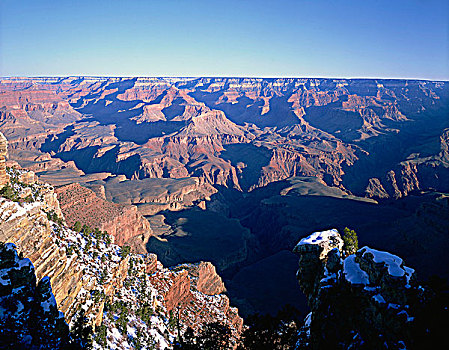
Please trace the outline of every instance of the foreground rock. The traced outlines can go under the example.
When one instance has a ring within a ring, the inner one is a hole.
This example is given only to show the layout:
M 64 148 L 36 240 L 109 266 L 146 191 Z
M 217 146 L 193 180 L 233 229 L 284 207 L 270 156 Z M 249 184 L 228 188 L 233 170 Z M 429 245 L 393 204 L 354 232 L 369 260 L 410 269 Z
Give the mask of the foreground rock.
M 300 241 L 294 250 L 299 256 L 298 280 L 302 290 L 308 298 L 311 313 L 307 316 L 303 330 L 300 335 L 299 345 L 313 349 L 333 348 L 338 349 L 404 349 L 413 345 L 413 330 L 415 317 L 423 298 L 423 289 L 417 284 L 413 269 L 406 267 L 398 256 L 366 247 L 347 257 L 342 259 L 343 240 L 335 229 L 316 233 Z
M 215 269 L 206 263 L 182 266 L 172 270 L 163 267 L 155 255 L 136 255 L 109 242 L 106 234 L 79 233 L 68 229 L 62 220 L 46 209 L 45 196 L 40 193 L 39 188 L 48 186 L 35 184 L 36 193 L 32 192 L 30 203 L 0 198 L 0 241 L 14 243 L 20 255 L 28 259 L 0 258 L 0 267 L 12 260 L 18 264 L 21 272 L 23 267 L 35 265 L 37 278 L 43 281 L 39 290 L 52 301 L 52 310 L 62 311 L 68 324 L 73 324 L 82 309 L 95 329 L 94 343 L 100 348 L 134 348 L 154 346 L 161 349 L 171 349 L 178 330 L 174 320 L 179 318 L 179 330 L 183 332 L 190 326 L 198 332 L 206 322 L 222 322 L 230 327 L 235 344 L 240 334 L 243 322 L 236 309 L 229 306 L 229 300 L 223 293 L 222 280 L 213 273 Z M 13 279 L 8 280 L 5 276 L 15 276 L 8 272 L 2 273 L 2 295 L 10 294 L 15 287 Z M 25 279 L 26 285 L 36 285 L 34 271 Z M 32 340 L 17 337 L 22 345 Z M 16 307 L 7 312 L 15 318 Z M 13 190 L 20 193 L 20 183 Z M 12 175 L 21 175 L 17 169 Z M 15 303 L 15 293 L 10 302 Z M 13 326 L 14 331 L 21 327 Z
M 215 267 L 210 262 L 203 262 L 196 264 L 184 264 L 171 268 L 169 272 L 165 269 L 161 269 L 161 264 L 150 277 L 151 283 L 162 293 L 167 311 L 175 317 L 179 317 L 184 326 L 190 327 L 195 331 L 200 331 L 206 324 L 214 322 L 218 320 L 230 328 L 232 336 L 232 343 L 236 344 L 243 325 L 243 319 L 239 316 L 237 307 L 230 307 L 229 298 L 223 294 L 225 288 L 222 279 L 215 271 Z M 209 304 L 215 306 L 210 308 Z
M 4 135 L 0 132 L 0 189 L 6 184 L 8 183 L 9 179 L 7 174 L 6 173 L 6 165 L 5 163 L 8 152 L 7 145 L 8 147 L 7 140 Z

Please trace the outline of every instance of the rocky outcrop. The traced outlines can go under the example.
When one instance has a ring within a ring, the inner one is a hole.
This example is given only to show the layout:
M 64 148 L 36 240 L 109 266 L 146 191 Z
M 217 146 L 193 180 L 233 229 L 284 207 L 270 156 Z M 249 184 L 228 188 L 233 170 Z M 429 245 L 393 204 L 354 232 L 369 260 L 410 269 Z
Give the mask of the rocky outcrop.
M 76 265 L 75 261 L 68 259 L 66 253 L 57 246 L 56 240 L 52 234 L 51 226 L 43 210 L 42 203 L 38 202 L 20 205 L 16 203 L 0 198 L 0 204 L 2 211 L 2 215 L 0 223 L 0 241 L 14 243 L 22 254 L 31 260 L 36 267 L 36 275 L 38 279 L 48 276 L 51 280 L 55 297 L 62 311 L 66 312 L 69 306 L 69 301 L 75 298 L 81 287 L 80 281 L 81 273 Z
M 238 338 L 242 328 L 243 320 L 239 317 L 237 309 L 230 307 L 228 298 L 223 294 L 208 295 L 199 291 L 189 273 L 190 269 L 181 267 L 175 270 L 168 270 L 158 263 L 155 255 L 151 254 L 145 257 L 131 255 L 123 256 L 118 246 L 104 244 L 91 236 L 85 236 L 49 222 L 41 209 L 40 203 L 21 205 L 1 199 L 2 216 L 0 223 L 0 241 L 15 242 L 20 249 L 20 254 L 29 257 L 28 261 L 36 266 L 36 277 L 48 276 L 48 284 L 52 286 L 56 304 L 59 310 L 64 312 L 67 322 L 73 321 L 82 306 L 91 324 L 98 327 L 104 322 L 112 331 L 115 326 L 105 319 L 104 311 L 106 303 L 120 302 L 125 294 L 130 307 L 129 312 L 142 316 L 139 312 L 145 305 L 160 306 L 159 311 L 162 315 L 179 312 L 181 316 L 180 321 L 184 330 L 189 326 L 198 331 L 205 322 L 223 322 L 231 327 L 234 339 Z M 149 324 L 139 325 L 149 331 L 155 327 Z M 161 322 L 162 318 L 157 320 L 153 316 L 150 322 Z M 213 266 L 206 269 L 214 272 Z M 212 281 L 218 277 L 211 276 Z M 202 281 L 208 279 L 204 275 Z M 167 317 L 164 322 L 169 322 Z
M 103 181 L 97 181 L 86 185 L 98 194 L 115 203 L 136 205 L 142 215 L 148 216 L 153 215 L 165 210 L 176 211 L 199 205 L 210 200 L 211 196 L 218 191 L 202 178 L 193 177 L 178 179 L 163 179 L 149 178 L 138 180 L 121 180 L 116 177 Z
M 332 250 L 332 256 L 339 257 L 339 253 L 343 247 L 343 242 L 337 230 L 330 230 L 328 231 L 318 232 L 302 240 L 295 247 L 293 251 L 299 255 L 299 266 L 297 275 L 301 289 L 308 298 L 310 303 L 314 302 L 316 292 L 319 287 L 319 279 L 316 278 L 323 274 L 323 267 L 321 262 Z
M 20 174 L 18 179 L 19 181 L 28 185 L 31 185 L 37 182 L 38 179 L 36 175 L 33 171 L 25 171 Z
M 218 277 L 214 275 L 207 277 L 206 272 L 215 272 L 213 266 L 205 265 L 196 276 L 191 276 L 188 268 L 172 270 L 163 267 L 154 254 L 136 255 L 109 242 L 104 233 L 78 233 L 69 229 L 62 223 L 50 221 L 55 216 L 44 213 L 44 209 L 49 207 L 43 202 L 46 197 L 39 192 L 33 194 L 31 203 L 15 202 L 0 197 L 0 241 L 16 244 L 19 255 L 27 257 L 25 263 L 18 261 L 19 268 L 34 264 L 36 277 L 43 280 L 37 287 L 41 300 L 52 300 L 51 311 L 56 311 L 60 320 L 64 321 L 59 312 L 63 312 L 67 323 L 72 324 L 82 308 L 90 324 L 96 327 L 104 327 L 114 334 L 113 339 L 94 338 L 105 348 L 138 346 L 131 342 L 130 334 L 139 334 L 139 342 L 148 346 L 152 344 L 164 348 L 170 348 L 176 331 L 169 321 L 169 314 L 180 313 L 180 324 L 183 331 L 189 326 L 199 331 L 205 322 L 223 322 L 231 327 L 234 341 L 236 343 L 242 328 L 242 320 L 239 316 L 237 309 L 230 307 L 228 298 L 222 293 L 211 295 L 205 294 L 198 290 L 193 280 L 200 275 L 205 287 L 200 289 L 211 292 L 213 284 L 220 286 L 221 280 L 216 281 Z M 0 299 L 4 294 L 1 286 L 9 285 L 2 269 L 5 258 L 0 257 L 0 287 Z M 12 303 L 8 303 L 8 313 L 14 314 L 15 310 Z M 33 188 L 48 188 L 43 184 L 33 184 Z M 22 344 L 32 340 L 19 338 L 18 342 Z M 13 171 L 15 182 L 18 175 L 18 170 Z M 36 281 L 33 269 L 33 279 L 35 287 Z M 217 282 L 208 284 L 207 279 Z M 126 314 L 122 306 L 126 304 Z M 128 327 L 123 329 L 123 321 Z M 40 326 L 46 323 L 38 322 Z M 5 273 L 9 276 L 17 276 Z
M 203 324 L 220 320 L 226 325 L 230 327 L 234 341 L 238 339 L 243 326 L 243 320 L 238 314 L 238 309 L 230 306 L 228 297 L 222 294 L 225 289 L 220 277 L 215 272 L 215 267 L 210 263 L 206 262 L 202 262 L 198 264 L 183 264 L 170 269 L 170 271 L 162 270 L 160 264 L 156 272 L 150 276 L 151 282 L 160 292 L 163 296 L 164 304 L 168 312 L 179 316 L 180 320 L 185 327 L 190 327 L 196 331 L 200 330 Z
M 224 293 L 226 290 L 225 286 L 221 278 L 217 273 L 214 265 L 209 262 L 200 262 L 199 264 L 193 265 L 195 269 L 188 270 L 195 284 L 196 289 L 201 292 L 208 295 L 216 295 Z
M 183 269 L 188 272 L 191 281 L 192 287 L 202 293 L 209 295 L 218 295 L 226 292 L 225 286 L 221 278 L 217 273 L 215 267 L 211 262 L 202 262 L 194 264 L 186 264 L 178 265 L 176 269 Z
M 378 178 L 371 178 L 370 180 L 369 178 L 369 183 L 365 191 L 368 198 L 376 198 L 385 199 L 390 197 L 383 186 Z
M 448 154 L 449 130 L 447 129 L 439 136 L 440 146 L 439 153 L 422 158 L 419 154 L 412 154 L 405 160 L 400 162 L 382 178 L 374 178 L 370 179 L 365 192 L 369 197 L 378 198 L 387 198 L 391 197 L 397 199 L 406 196 L 411 193 L 423 190 L 430 190 L 438 189 L 441 191 L 449 191 L 449 158 Z
M 18 203 L 0 197 L 0 242 L 10 242 L 16 245 L 19 253 L 30 259 L 35 267 L 35 272 L 38 279 L 45 277 L 49 278 L 59 310 L 64 313 L 66 319 L 69 323 L 79 310 L 80 305 L 91 299 L 89 292 L 99 284 L 100 274 L 89 274 L 84 267 L 93 261 L 88 256 L 79 254 L 82 244 L 86 244 L 87 240 L 81 240 L 80 247 L 76 248 L 78 254 L 74 253 L 74 247 L 69 248 L 73 242 L 82 239 L 73 237 L 73 233 L 64 226 L 59 226 L 48 219 L 54 215 L 58 216 L 59 203 L 51 186 L 47 184 L 34 184 L 31 203 Z M 111 262 L 103 269 L 110 274 L 111 279 L 104 278 L 105 294 L 110 295 L 115 292 L 115 288 L 120 288 L 127 275 L 127 259 Z M 103 302 L 95 305 L 89 309 L 93 319 L 101 323 Z M 10 174 L 17 180 L 23 171 L 14 169 Z M 102 253 L 107 254 L 106 246 Z
M 141 236 L 145 241 L 151 233 L 151 229 L 148 221 L 140 214 L 135 206 L 117 204 L 109 202 L 97 196 L 92 190 L 75 183 L 58 188 L 56 191 L 60 205 L 69 226 L 73 226 L 78 221 L 83 225 L 85 224 L 92 228 L 97 228 L 102 231 L 106 231 L 114 238 L 114 242 L 119 245 L 123 245 L 135 236 Z
M 342 254 L 343 241 L 336 230 L 317 232 L 299 242 L 294 250 L 300 257 L 297 277 L 301 288 L 307 296 L 311 312 L 307 317 L 298 343 L 307 348 L 316 349 L 330 348 L 341 349 L 355 348 L 360 349 L 401 349 L 412 346 L 413 339 L 412 330 L 414 326 L 414 319 L 423 296 L 423 289 L 417 284 L 413 269 L 405 266 L 401 258 L 389 253 L 365 247 L 343 259 Z
M 0 189 L 6 184 L 9 182 L 9 177 L 6 172 L 6 160 L 8 153 L 8 144 L 7 140 L 4 135 L 0 132 Z

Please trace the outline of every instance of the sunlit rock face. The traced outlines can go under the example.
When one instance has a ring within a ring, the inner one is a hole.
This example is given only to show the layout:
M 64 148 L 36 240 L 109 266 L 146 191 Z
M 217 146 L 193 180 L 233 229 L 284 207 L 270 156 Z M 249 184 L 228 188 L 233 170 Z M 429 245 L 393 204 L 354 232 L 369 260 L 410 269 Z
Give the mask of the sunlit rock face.
M 423 288 L 417 284 L 413 269 L 405 266 L 402 259 L 395 255 L 366 247 L 359 249 L 356 253 L 342 258 L 343 241 L 336 229 L 315 233 L 301 240 L 294 250 L 300 257 L 297 277 L 303 291 L 308 298 L 311 313 L 307 316 L 305 326 L 300 334 L 299 344 L 307 345 L 314 349 L 331 348 L 342 349 L 352 348 L 363 349 L 402 349 L 410 344 L 413 338 L 412 331 L 417 310 L 423 299 Z
M 243 321 L 236 308 L 230 306 L 229 299 L 224 293 L 224 285 L 211 263 L 187 264 L 170 269 L 164 267 L 154 254 L 138 255 L 109 242 L 105 233 L 75 232 L 67 227 L 63 218 L 56 215 L 59 204 L 52 187 L 47 184 L 37 183 L 30 185 L 17 181 L 26 171 L 18 169 L 7 169 L 13 180 L 11 198 L 0 197 L 0 242 L 8 242 L 0 247 L 0 306 L 7 312 L 11 327 L 3 331 L 16 335 L 11 341 L 26 345 L 34 344 L 34 334 L 31 338 L 26 334 L 33 332 L 41 336 L 45 330 L 46 322 L 55 323 L 50 330 L 49 343 L 50 348 L 57 348 L 51 337 L 61 340 L 59 325 L 67 331 L 67 324 L 73 324 L 83 308 L 89 324 L 95 328 L 106 327 L 108 334 L 115 334 L 103 343 L 103 348 L 131 348 L 129 334 L 145 334 L 138 340 L 148 345 L 152 344 L 162 348 L 172 348 L 176 331 L 169 321 L 172 313 L 178 313 L 181 332 L 191 327 L 198 333 L 205 323 L 221 321 L 230 327 L 235 345 L 242 330 Z M 37 322 L 34 317 L 29 323 L 43 325 L 45 329 L 25 328 L 21 329 L 16 323 L 21 321 L 17 310 L 21 311 L 21 296 L 30 304 L 30 295 L 44 305 L 44 312 L 37 311 Z M 18 195 L 26 188 L 31 189 L 26 201 Z M 122 329 L 118 320 L 119 316 L 130 326 Z M 123 306 L 126 300 L 126 313 L 116 308 Z M 50 314 L 55 314 L 54 321 L 48 321 Z M 6 348 L 13 348 L 8 342 Z
M 103 231 L 107 231 L 114 239 L 114 242 L 119 245 L 123 245 L 136 236 L 143 237 L 142 241 L 151 234 L 151 230 L 149 222 L 140 214 L 135 206 L 117 204 L 109 202 L 99 197 L 91 190 L 76 183 L 68 185 L 56 189 L 57 196 L 68 225 L 71 227 L 78 221 L 83 225 L 85 224 L 92 228 L 97 228 Z
M 8 154 L 8 145 L 7 140 L 4 135 L 0 132 L 0 189 L 6 184 L 8 183 L 9 179 L 9 177 L 6 172 L 6 158 Z

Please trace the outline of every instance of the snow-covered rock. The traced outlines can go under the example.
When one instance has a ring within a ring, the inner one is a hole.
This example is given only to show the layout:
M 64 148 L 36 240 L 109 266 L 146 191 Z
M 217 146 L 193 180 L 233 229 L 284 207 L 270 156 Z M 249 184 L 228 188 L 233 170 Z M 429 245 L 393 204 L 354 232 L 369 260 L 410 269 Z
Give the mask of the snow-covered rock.
M 31 203 L 0 198 L 0 241 L 15 243 L 18 252 L 26 258 L 17 262 L 17 269 L 31 271 L 41 280 L 36 287 L 44 297 L 39 299 L 40 319 L 47 320 L 49 314 L 62 315 L 71 327 L 82 311 L 96 331 L 94 346 L 97 350 L 101 348 L 129 349 L 141 347 L 172 348 L 177 331 L 173 317 L 180 317 L 181 332 L 190 327 L 199 332 L 204 323 L 220 321 L 230 327 L 235 341 L 241 332 L 243 320 L 239 317 L 237 309 L 230 307 L 228 297 L 223 294 L 224 288 L 220 279 L 215 275 L 209 280 L 197 271 L 201 265 L 187 264 L 171 269 L 163 267 L 154 254 L 147 256 L 129 253 L 108 240 L 104 233 L 75 232 L 66 226 L 63 219 L 47 208 L 59 208 L 58 202 L 48 204 L 49 197 L 42 193 L 51 193 L 51 188 L 44 184 L 36 183 L 29 185 L 14 181 L 15 191 L 19 192 L 25 186 L 32 189 Z M 0 272 L 0 287 L 11 285 L 7 273 Z M 9 291 L 12 296 L 20 296 L 27 290 L 21 287 Z M 17 312 L 26 309 L 26 304 L 18 299 L 16 306 Z M 19 174 L 18 170 L 10 170 L 13 177 Z M 176 290 L 182 285 L 184 289 L 180 294 Z M 216 271 L 213 267 L 206 264 L 209 271 Z M 6 244 L 6 251 L 13 248 Z M 208 293 L 213 295 L 204 294 L 200 290 Z
M 417 284 L 413 269 L 405 266 L 403 260 L 396 255 L 366 247 L 343 259 L 341 254 L 343 247 L 341 238 L 336 230 L 315 233 L 301 240 L 294 250 L 299 256 L 299 267 L 297 276 L 300 286 L 308 298 L 311 313 L 307 316 L 305 325 L 299 335 L 298 346 L 310 346 L 314 348 L 323 348 L 346 349 L 352 348 L 401 349 L 411 342 L 414 315 L 423 297 L 423 288 Z

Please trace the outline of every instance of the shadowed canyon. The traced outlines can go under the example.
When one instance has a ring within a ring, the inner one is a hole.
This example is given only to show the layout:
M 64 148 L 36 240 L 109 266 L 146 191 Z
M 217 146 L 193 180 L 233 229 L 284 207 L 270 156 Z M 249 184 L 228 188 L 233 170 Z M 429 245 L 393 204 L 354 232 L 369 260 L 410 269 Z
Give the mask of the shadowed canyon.
M 243 317 L 254 313 L 275 313 L 287 303 L 305 311 L 306 303 L 295 277 L 298 261 L 292 250 L 298 241 L 311 232 L 335 227 L 341 231 L 347 226 L 358 231 L 360 244 L 386 249 L 405 258 L 423 279 L 435 275 L 448 278 L 449 214 L 449 83 L 436 81 L 364 79 L 148 78 L 69 77 L 65 78 L 2 78 L 0 82 L 0 130 L 10 142 L 8 164 L 35 171 L 40 180 L 55 185 L 62 212 L 70 226 L 77 221 L 110 232 L 117 244 L 128 246 L 137 253 L 155 253 L 165 267 L 187 262 L 211 261 L 223 279 L 232 305 L 237 305 Z

